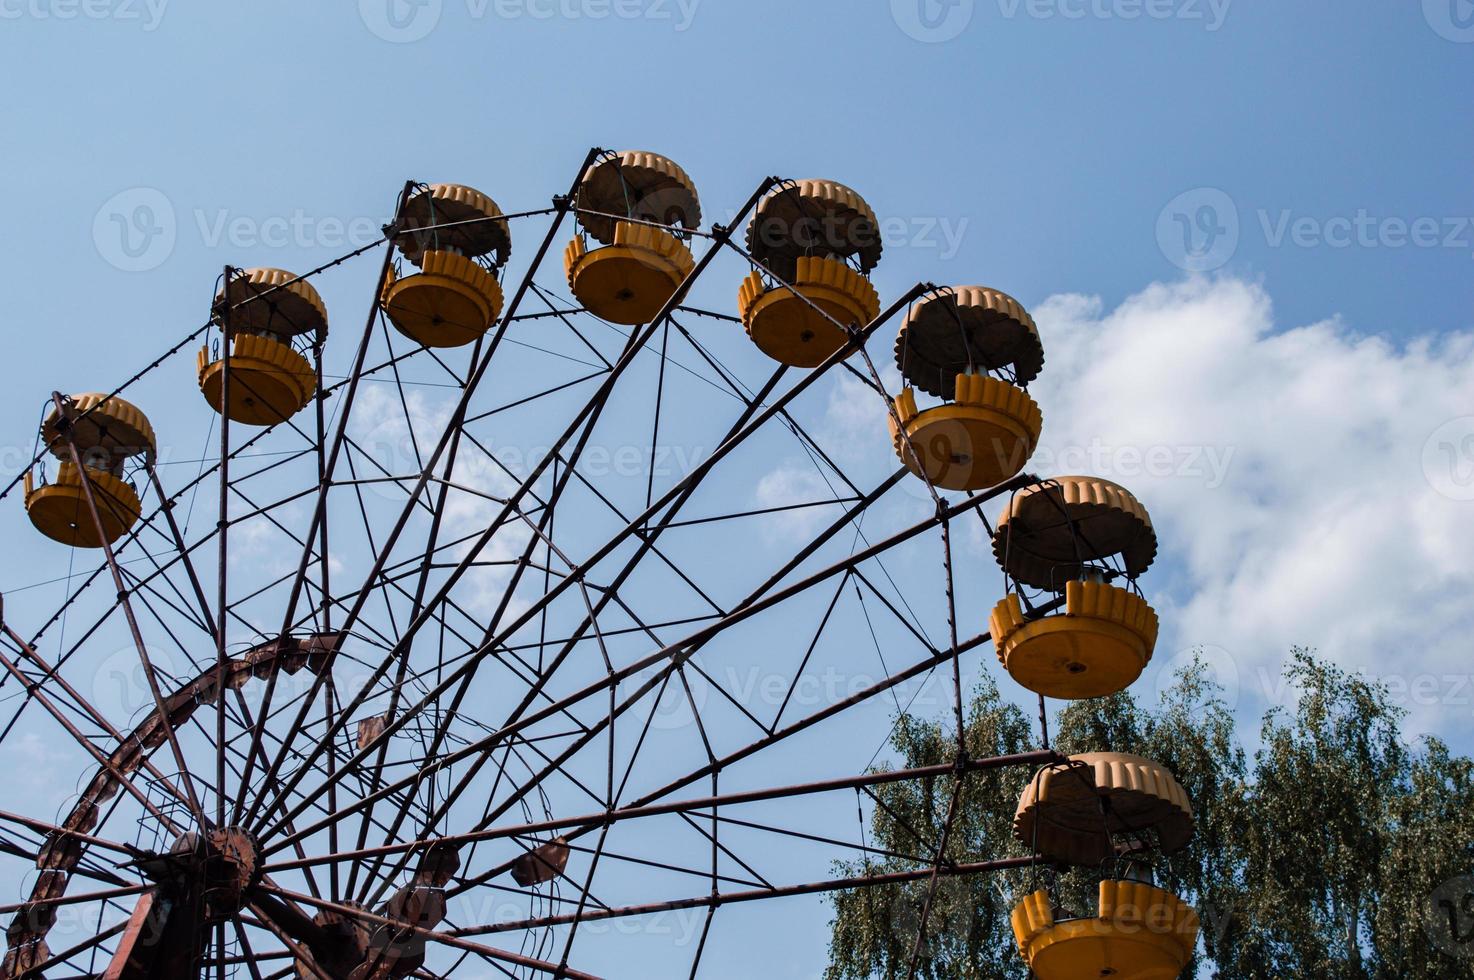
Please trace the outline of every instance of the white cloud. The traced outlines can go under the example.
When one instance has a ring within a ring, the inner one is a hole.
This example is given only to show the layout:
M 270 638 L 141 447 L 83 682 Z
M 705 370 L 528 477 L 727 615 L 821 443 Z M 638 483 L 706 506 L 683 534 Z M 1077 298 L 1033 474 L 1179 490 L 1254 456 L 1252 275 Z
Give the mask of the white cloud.
M 1108 312 L 1097 298 L 1053 296 L 1034 311 L 1045 341 L 1047 364 L 1032 390 L 1045 410 L 1045 442 L 1031 467 L 1043 473 L 1094 472 L 1127 485 L 1149 506 L 1163 546 L 1158 568 L 1142 581 L 1164 616 L 1159 658 L 1197 642 L 1229 650 L 1247 696 L 1272 694 L 1261 678 L 1275 678 L 1290 644 L 1310 644 L 1337 662 L 1408 686 L 1399 697 L 1414 714 L 1412 727 L 1449 734 L 1466 728 L 1474 703 L 1469 638 L 1474 632 L 1474 502 L 1454 498 L 1474 468 L 1474 418 L 1474 400 L 1474 335 L 1463 333 L 1394 344 L 1382 337 L 1359 334 L 1337 319 L 1294 328 L 1277 326 L 1267 292 L 1244 281 L 1199 279 L 1172 285 L 1153 285 Z
M 44 735 L 33 732 L 17 732 L 17 738 L 9 739 L 0 748 L 0 759 L 4 760 L 8 789 L 17 795 L 34 794 L 34 799 L 58 799 L 68 788 L 64 781 L 71 778 L 76 770 L 76 758 L 65 750 L 74 747 L 62 732 L 49 732 Z
M 1279 677 L 1291 645 L 1314 646 L 1322 656 L 1385 681 L 1412 717 L 1407 729 L 1466 739 L 1474 707 L 1474 486 L 1474 332 L 1427 336 L 1398 344 L 1334 318 L 1304 326 L 1276 324 L 1270 295 L 1254 283 L 1229 277 L 1150 285 L 1111 310 L 1097 298 L 1069 294 L 1050 297 L 1033 310 L 1044 340 L 1047 362 L 1031 391 L 1044 410 L 1044 439 L 1027 469 L 1042 475 L 1088 473 L 1116 480 L 1135 492 L 1151 510 L 1162 550 L 1141 584 L 1163 618 L 1163 635 L 1141 691 L 1148 699 L 1183 651 L 1200 644 L 1248 723 L 1270 702 L 1284 703 L 1290 694 Z M 839 375 L 816 434 L 845 461 L 878 459 L 875 433 L 885 429 L 885 405 L 855 380 Z M 818 497 L 817 476 L 787 461 L 758 483 L 758 499 L 768 507 Z M 977 532 L 968 548 L 974 560 L 989 561 L 990 550 Z M 1416 334 L 1416 324 L 1378 324 L 1405 336 Z M 920 482 L 903 481 L 903 491 L 920 498 Z M 886 371 L 890 390 L 900 387 L 894 371 Z
M 887 433 L 889 414 L 886 402 L 869 386 L 850 374 L 835 372 L 830 390 L 823 427 L 824 445 L 833 445 L 835 452 L 844 455 L 846 459 L 870 459 L 877 435 Z M 888 359 L 876 365 L 881 381 L 889 392 L 899 391 L 901 386 L 900 374 Z M 863 361 L 853 364 L 859 370 L 864 371 Z
M 401 506 L 419 473 L 422 459 L 429 457 L 449 422 L 456 402 L 453 397 L 430 398 L 417 389 L 405 394 L 402 406 L 397 393 L 382 386 L 365 387 L 349 429 L 360 451 L 371 456 L 383 471 L 362 463 L 360 477 L 380 478 L 386 472 L 401 480 L 398 484 L 368 484 L 368 491 Z M 516 489 L 517 481 L 468 440 L 463 440 L 450 476 L 453 485 L 447 493 L 440 532 L 440 542 L 461 541 L 437 560 L 456 561 L 469 555 L 473 542 L 469 537 L 485 530 L 501 510 L 501 505 L 483 494 L 505 499 Z M 498 604 L 511 574 L 508 566 L 479 564 L 464 575 L 456 597 L 459 603 L 474 613 L 489 614 Z M 532 533 L 528 527 L 513 517 L 478 554 L 478 562 L 503 562 L 520 556 Z M 508 468 L 521 477 L 516 456 Z M 432 501 L 438 491 L 432 486 L 426 493 Z M 521 506 L 528 508 L 533 500 L 525 496 Z M 535 486 L 540 490 L 546 487 L 545 476 Z
M 835 491 L 823 478 L 812 463 L 789 460 L 764 475 L 759 481 L 754 491 L 757 508 L 792 507 L 796 505 L 834 499 Z M 800 507 L 765 517 L 762 522 L 762 532 L 769 541 L 789 540 L 793 537 L 808 538 L 823 524 L 834 519 L 834 507 Z

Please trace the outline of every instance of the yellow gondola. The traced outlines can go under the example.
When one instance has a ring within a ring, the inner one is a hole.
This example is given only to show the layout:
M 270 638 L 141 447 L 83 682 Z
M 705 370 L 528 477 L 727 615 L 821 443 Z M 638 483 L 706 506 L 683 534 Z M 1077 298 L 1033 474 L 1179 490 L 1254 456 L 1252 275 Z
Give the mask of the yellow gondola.
M 1108 977 L 1118 980 L 1176 980 L 1192 955 L 1199 929 L 1197 912 L 1171 893 L 1143 882 L 1111 879 L 1100 882 L 1097 914 L 1093 917 L 1057 918 L 1047 891 L 1035 891 L 1014 908 L 1010 919 L 1018 948 L 1033 975 L 1041 980 L 1084 980 Z
M 292 345 L 295 337 L 310 335 L 320 342 L 327 329 L 327 314 L 322 299 L 311 284 L 282 269 L 256 268 L 242 271 L 216 295 L 213 320 L 224 330 L 228 326 L 230 344 L 228 402 L 224 412 L 232 421 L 254 425 L 274 425 L 286 420 L 309 405 L 317 389 L 316 373 L 310 361 Z M 202 394 L 214 410 L 222 411 L 222 396 L 227 396 L 225 380 L 226 361 L 220 350 L 207 344 L 197 353 L 197 380 Z
M 1053 698 L 1075 700 L 1104 696 L 1122 691 L 1139 677 L 1150 658 L 1158 632 L 1157 615 L 1141 597 L 1125 589 L 1098 582 L 1073 581 L 1067 582 L 1065 612 L 1031 619 L 1024 616 L 1018 595 L 1010 594 L 995 607 L 990 618 L 990 629 L 999 661 L 1016 681 L 1029 690 Z
M 137 492 L 125 481 L 105 471 L 88 469 L 87 474 L 103 531 L 100 537 L 88 505 L 80 471 L 74 464 L 62 462 L 53 481 L 37 485 L 30 471 L 24 475 L 24 501 L 29 516 L 34 526 L 47 537 L 72 547 L 100 548 L 105 540 L 109 545 L 128 532 L 141 517 L 141 505 Z
M 390 274 L 380 298 L 387 317 L 401 333 L 425 347 L 448 348 L 469 344 L 485 333 L 500 315 L 504 297 L 495 273 L 511 255 L 510 229 L 495 201 L 478 190 L 459 184 L 437 184 L 424 187 L 408 199 L 401 213 L 397 248 L 416 271 L 406 275 Z
M 963 374 L 955 378 L 956 401 L 918 411 L 913 390 L 906 388 L 895 400 L 895 417 L 890 419 L 893 446 L 899 458 L 914 473 L 947 490 L 982 490 L 1019 474 L 1036 447 L 1042 430 L 1042 414 L 1036 402 L 1023 390 L 988 376 Z
M 838 325 L 864 325 L 876 317 L 880 308 L 879 297 L 871 283 L 848 265 L 834 258 L 805 256 L 798 259 L 792 288 L 782 285 L 768 286 L 761 273 L 755 271 L 743 282 L 739 295 L 739 310 L 750 337 L 758 347 L 778 362 L 799 367 L 815 367 L 846 343 L 849 334 Z
M 24 475 L 24 504 L 34 527 L 49 538 L 73 547 L 97 548 L 120 539 L 141 517 L 141 503 L 136 489 L 124 478 L 123 467 L 129 458 L 156 454 L 156 440 L 151 424 L 141 410 L 121 398 L 100 393 L 87 393 L 66 398 L 61 412 L 53 408 L 42 424 L 41 437 L 48 451 L 60 461 L 54 480 L 38 480 L 32 471 Z
M 1107 578 L 1122 574 L 1130 582 L 1152 562 L 1157 544 L 1146 509 L 1125 489 L 1107 480 L 1067 475 L 1018 491 L 999 519 L 992 546 L 1001 567 L 1016 584 L 1063 594 L 1064 610 L 1041 616 L 1026 614 L 1018 593 L 1007 595 L 991 612 L 990 632 L 1000 661 L 1021 686 L 1050 698 L 1083 699 L 1118 693 L 1136 680 L 1150 660 L 1158 634 L 1158 619 L 1152 607 L 1136 592 L 1110 583 Z
M 483 335 L 500 314 L 504 298 L 499 283 L 491 273 L 464 256 L 448 251 L 433 250 L 424 253 L 419 271 L 399 279 L 392 270 L 382 297 L 386 313 L 402 334 L 427 347 L 444 348 L 463 346 Z
M 1191 804 L 1184 789 L 1164 766 L 1133 754 L 1099 751 L 1071 756 L 1067 761 L 1040 768 L 1022 793 L 1013 822 L 1014 836 L 1035 853 L 1053 862 L 1096 867 L 1117 853 L 1116 837 L 1150 832 L 1159 853 L 1170 854 L 1186 846 L 1192 837 L 1194 821 Z
M 762 198 L 747 231 L 747 248 L 757 265 L 739 288 L 739 312 L 747 333 L 760 350 L 778 362 L 795 367 L 815 367 L 841 349 L 849 339 L 848 328 L 866 325 L 879 314 L 879 298 L 867 275 L 880 260 L 882 245 L 875 213 L 859 194 L 841 183 L 825 180 L 785 181 Z
M 896 339 L 896 361 L 906 385 L 894 402 L 895 416 L 890 419 L 893 448 L 910 471 L 947 490 L 978 490 L 990 488 L 1020 473 L 1035 450 L 1042 431 L 1042 412 L 1022 385 L 1036 377 L 1043 363 L 1043 353 L 1035 325 L 1023 307 L 1007 295 L 983 286 L 959 286 L 933 294 L 913 305 Z M 918 410 L 915 393 L 917 388 L 945 400 L 941 405 Z M 993 378 L 988 370 L 1005 375 Z
M 570 288 L 578 302 L 593 315 L 615 323 L 636 325 L 650 322 L 668 302 L 695 266 L 689 247 L 678 237 L 700 226 L 700 208 L 697 190 L 686 172 L 670 158 L 644 151 L 620 151 L 595 162 L 584 174 L 576 198 L 577 219 L 582 231 L 565 248 L 564 266 Z M 586 236 L 601 244 L 590 249 Z
M 253 334 L 239 334 L 233 338 L 230 357 L 229 416 L 232 421 L 254 425 L 273 425 L 286 420 L 308 405 L 316 389 L 316 375 L 310 362 L 287 343 Z M 219 411 L 224 385 L 225 360 L 202 348 L 197 354 L 197 374 L 201 392 L 212 407 Z
M 1147 509 L 1125 487 L 1100 477 L 1067 475 L 1048 479 L 1015 493 L 999 517 L 992 551 L 1001 567 L 1014 580 L 1034 588 L 1059 591 L 1065 581 L 1079 578 L 1090 563 L 1119 555 L 1122 572 L 1133 580 L 1151 565 L 1157 552 L 1157 539 Z

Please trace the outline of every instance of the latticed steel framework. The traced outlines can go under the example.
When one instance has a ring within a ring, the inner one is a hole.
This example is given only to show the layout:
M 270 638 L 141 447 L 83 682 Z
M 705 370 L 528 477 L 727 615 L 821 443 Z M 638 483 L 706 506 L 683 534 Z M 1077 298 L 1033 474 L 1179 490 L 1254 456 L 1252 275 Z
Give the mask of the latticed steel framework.
M 586 924 L 703 909 L 681 970 L 697 976 L 723 906 L 906 881 L 927 883 L 913 969 L 939 879 L 1034 863 L 1035 855 L 968 865 L 944 859 L 952 813 L 939 840 L 919 831 L 915 854 L 894 854 L 866 843 L 864 818 L 879 783 L 924 779 L 959 788 L 987 768 L 1064 764 L 1046 745 L 1021 757 L 967 758 L 925 769 L 875 772 L 836 748 L 859 731 L 878 749 L 901 692 L 940 676 L 947 715 L 962 727 L 964 660 L 983 657 L 990 596 L 953 563 L 958 526 L 993 534 L 985 513 L 1033 482 L 1016 459 L 998 484 L 944 497 L 919 455 L 864 345 L 912 307 L 953 293 L 919 284 L 880 309 L 867 279 L 880 247 L 772 249 L 737 233 L 757 208 L 769 222 L 804 219 L 805 201 L 820 200 L 851 238 L 869 208 L 843 185 L 765 179 L 728 224 L 702 229 L 690 179 L 651 156 L 593 151 L 552 206 L 511 213 L 462 186 L 406 184 L 383 240 L 303 274 L 226 269 L 209 319 L 107 398 L 53 397 L 38 460 L 94 475 L 71 490 L 50 476 L 76 513 L 47 534 L 97 537 L 60 608 L 46 612 L 12 600 L 3 617 L 4 733 L 42 724 L 78 771 L 77 795 L 56 814 L 5 793 L 0 846 L 26 874 L 26 898 L 10 905 L 5 976 L 446 976 L 472 963 L 480 975 L 599 976 L 611 943 Z M 218 446 L 185 480 L 165 479 L 151 445 L 109 466 L 139 495 L 138 514 L 116 513 L 87 459 L 89 422 L 163 372 L 188 378 L 182 361 L 203 342 L 195 367 Z M 383 252 L 361 332 L 330 316 L 312 283 L 356 269 L 371 252 Z M 92 647 L 122 634 L 135 703 L 99 694 Z M 720 352 L 743 328 L 764 350 L 793 353 L 756 377 Z M 652 177 L 654 194 L 609 214 L 610 164 Z M 821 662 L 849 663 L 860 680 L 818 699 L 797 694 Z M 728 275 L 743 315 L 693 305 L 700 279 Z M 819 879 L 834 859 L 901 858 L 909 870 Z M 802 463 L 799 493 L 766 494 L 758 477 L 786 458 Z M 720 666 L 760 664 L 772 694 L 753 699 Z M 658 463 L 666 446 L 698 444 L 707 450 L 666 473 Z M 327 344 L 352 352 L 340 376 L 323 373 Z M 863 438 L 832 423 L 835 414 L 873 420 Z M 1019 613 L 1030 620 L 1064 607 L 1048 595 Z M 886 461 L 883 479 L 857 476 L 856 459 Z M 514 276 L 512 241 L 532 258 Z M 623 453 L 640 467 L 611 477 Z M 956 479 L 957 453 L 938 464 Z

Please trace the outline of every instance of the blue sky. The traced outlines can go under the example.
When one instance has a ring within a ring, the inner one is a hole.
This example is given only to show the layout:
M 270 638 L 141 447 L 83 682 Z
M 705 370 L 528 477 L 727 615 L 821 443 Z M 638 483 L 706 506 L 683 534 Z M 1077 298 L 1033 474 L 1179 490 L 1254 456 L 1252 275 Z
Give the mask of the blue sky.
M 5 75 L 17 97 L 6 106 L 7 176 L 19 189 L 9 220 L 31 231 L 7 241 L 7 307 L 18 320 L 116 321 L 117 309 L 161 308 L 161 282 L 195 283 L 230 257 L 197 227 L 221 212 L 259 222 L 301 210 L 312 219 L 380 214 L 402 179 L 472 173 L 508 200 L 540 199 L 562 186 L 587 145 L 659 146 L 697 175 L 710 211 L 734 206 L 764 174 L 831 174 L 865 191 L 882 214 L 967 224 L 960 249 L 946 266 L 922 247 L 885 266 L 895 283 L 954 270 L 986 275 L 1030 301 L 1067 288 L 1117 301 L 1142 284 L 1178 272 L 1156 243 L 1157 217 L 1180 192 L 1219 188 L 1238 206 L 1241 240 L 1227 267 L 1262 280 L 1293 323 L 1341 313 L 1360 330 L 1398 335 L 1467 325 L 1474 230 L 1461 228 L 1462 247 L 1303 247 L 1272 235 L 1282 218 L 1468 219 L 1468 45 L 1442 38 L 1418 4 L 1230 3 L 1219 20 L 1205 0 L 1182 0 L 1169 19 L 1127 18 L 1133 0 L 1095 0 L 1105 19 L 1080 0 L 955 3 L 946 16 L 968 19 L 953 39 L 927 44 L 906 34 L 888 3 L 698 3 L 684 10 L 673 0 L 542 19 L 555 0 L 427 0 L 413 15 L 437 23 L 421 41 L 393 44 L 376 37 L 353 4 L 164 5 L 156 21 L 142 1 L 111 0 L 102 19 L 30 16 L 67 0 L 7 0 Z M 91 245 L 92 216 L 111 194 L 137 186 L 162 190 L 179 216 L 179 242 L 158 276 L 122 276 Z M 61 310 L 47 277 L 85 274 L 106 289 L 76 291 Z
M 1467 634 L 1474 420 L 1471 70 L 1474 66 L 1474 11 L 1465 0 L 1349 4 L 1318 0 L 795 0 L 388 0 L 232 5 L 166 0 L 0 0 L 7 229 L 0 246 L 0 306 L 7 314 L 0 400 L 5 482 L 29 460 L 39 405 L 48 392 L 109 389 L 199 323 L 224 263 L 309 268 L 374 237 L 404 179 L 470 182 L 510 209 L 536 208 L 567 187 L 589 146 L 648 148 L 676 158 L 697 181 L 708 223 L 733 211 L 765 175 L 831 177 L 861 190 L 882 218 L 888 249 L 874 280 L 887 300 L 919 280 L 996 285 L 1035 310 L 1049 359 L 1035 394 L 1045 407 L 1048 460 L 1088 461 L 1131 483 L 1121 449 L 1171 448 L 1174 468 L 1132 482 L 1160 519 L 1165 556 L 1145 583 L 1165 616 L 1160 664 L 1205 645 L 1249 726 L 1278 695 L 1272 679 L 1290 643 L 1317 644 L 1341 662 L 1402 683 L 1413 726 L 1467 745 L 1470 715 Z M 780 922 L 734 909 L 713 974 L 744 977 L 740 924 L 774 931 L 761 961 L 775 976 L 812 976 L 823 961 L 825 908 L 814 901 Z M 10 617 L 48 612 L 61 593 L 19 589 L 67 573 L 67 554 L 39 541 L 9 501 L 0 528 L 10 561 L 0 583 Z M 173 427 L 175 460 L 199 456 L 205 412 L 184 369 L 174 392 L 156 386 L 149 411 Z M 367 268 L 323 285 L 340 339 L 357 331 Z M 857 419 L 819 406 L 822 423 L 842 438 Z M 786 758 L 795 780 L 852 771 L 816 771 Z M 781 499 L 793 480 L 780 465 L 769 488 Z

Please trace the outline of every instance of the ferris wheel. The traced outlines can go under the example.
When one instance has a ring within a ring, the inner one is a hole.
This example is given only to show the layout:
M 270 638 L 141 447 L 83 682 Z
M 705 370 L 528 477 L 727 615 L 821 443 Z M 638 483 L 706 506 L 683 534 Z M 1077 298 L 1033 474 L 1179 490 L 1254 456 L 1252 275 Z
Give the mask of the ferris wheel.
M 651 152 L 594 150 L 550 206 L 507 212 L 469 185 L 406 183 L 381 240 L 309 271 L 227 267 L 201 325 L 112 391 L 46 397 L 32 467 L 5 492 L 78 567 L 55 609 L 13 599 L 3 607 L 0 743 L 38 731 L 76 791 L 63 802 L 0 790 L 0 852 L 24 894 L 11 904 L 1 976 L 314 977 L 702 975 L 734 906 L 913 881 L 928 889 L 911 966 L 923 953 L 931 891 L 946 877 L 1069 864 L 1101 868 L 1101 905 L 1090 915 L 1066 911 L 1047 886 L 1022 896 L 1012 918 L 1021 953 L 1039 977 L 1174 977 L 1194 947 L 1198 920 L 1180 899 L 1152 885 L 1146 856 L 1180 849 L 1192 834 L 1191 804 L 1167 770 L 1133 755 L 1060 756 L 1047 743 L 1019 756 L 968 758 L 925 769 L 875 769 L 904 692 L 937 678 L 941 711 L 962 726 L 963 678 L 993 645 L 1004 671 L 1042 700 L 1098 697 L 1130 686 L 1150 659 L 1158 621 L 1135 583 L 1157 552 L 1152 522 L 1136 497 L 1106 479 L 1026 474 L 1044 419 L 1026 387 L 1044 368 L 1040 331 L 1019 302 L 991 287 L 918 285 L 884 305 L 871 276 L 883 257 L 878 218 L 862 196 L 837 181 L 764 179 L 728 224 L 703 225 L 696 184 L 676 162 Z M 1033 773 L 1015 819 L 1017 857 L 959 862 L 943 837 L 884 875 L 823 876 L 835 860 L 881 854 L 864 836 L 875 785 L 902 780 L 965 780 L 1011 765 Z M 190 389 L 212 447 L 183 479 L 159 459 L 180 414 L 149 415 L 145 394 L 159 384 Z M 676 912 L 700 916 L 678 959 L 635 971 L 610 924 Z M 980 527 L 1005 579 L 1001 603 L 961 543 Z M 369 311 L 359 331 L 323 298 L 350 276 Z M 132 698 L 99 689 L 99 653 L 113 636 Z M 866 344 L 893 336 L 897 394 Z M 734 662 L 761 668 L 755 685 L 726 669 Z M 845 683 L 813 694 L 825 670 Z M 705 448 L 671 463 L 670 447 Z

